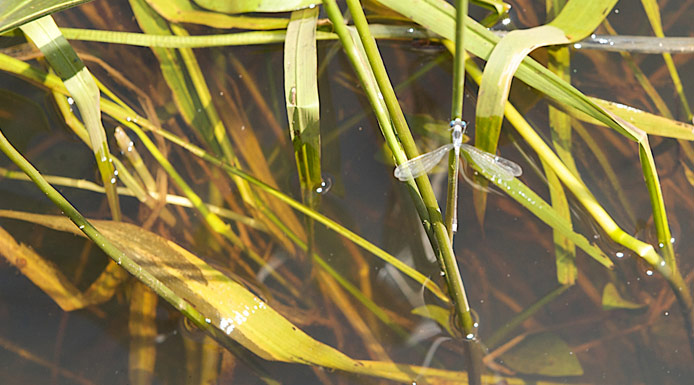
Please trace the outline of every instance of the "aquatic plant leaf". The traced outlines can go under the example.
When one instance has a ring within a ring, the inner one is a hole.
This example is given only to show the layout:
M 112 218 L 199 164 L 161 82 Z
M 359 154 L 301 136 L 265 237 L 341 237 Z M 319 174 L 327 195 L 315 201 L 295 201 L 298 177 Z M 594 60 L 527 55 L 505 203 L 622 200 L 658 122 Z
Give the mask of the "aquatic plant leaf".
M 356 360 L 327 345 L 312 338 L 239 283 L 229 278 L 177 244 L 132 224 L 112 221 L 94 220 L 91 222 L 102 235 L 135 262 L 138 271 L 146 271 L 154 276 L 158 285 L 164 285 L 203 315 L 207 324 L 214 328 L 211 332 L 218 341 L 227 345 L 233 340 L 262 358 L 269 360 L 320 366 L 355 373 L 375 376 L 410 383 L 415 375 L 425 381 L 453 381 L 464 377 L 464 373 L 383 362 Z M 56 230 L 84 236 L 81 230 L 66 217 L 0 210 L 0 217 L 11 218 L 30 222 Z
M 447 331 L 449 335 L 454 335 L 450 324 L 451 314 L 452 314 L 450 310 L 436 305 L 426 305 L 415 308 L 410 313 L 431 319 L 437 323 Z
M 548 108 L 548 115 L 553 147 L 559 157 L 574 175 L 580 176 L 572 152 L 572 121 L 570 116 L 550 104 Z M 577 269 L 575 261 L 576 253 L 576 247 L 571 241 L 554 229 L 553 236 L 558 283 L 565 285 L 573 285 L 577 276 Z M 558 213 L 567 219 L 568 224 L 572 225 L 569 206 L 565 191 L 557 175 L 545 161 L 541 161 L 547 179 L 552 205 Z M 570 69 L 570 52 L 568 47 L 549 47 L 547 68 L 569 84 L 571 80 Z M 565 4 L 565 0 L 546 1 L 547 17 L 555 18 Z
M 587 36 L 599 25 L 615 4 L 617 0 L 600 1 L 570 0 L 553 21 L 546 25 L 528 29 L 512 31 L 499 41 L 487 61 L 480 87 L 476 115 L 477 131 L 476 144 L 480 149 L 493 153 L 496 149 L 505 103 L 507 99 L 512 79 L 519 65 L 528 54 L 538 47 L 551 45 L 566 44 L 577 41 Z
M 502 15 L 506 13 L 511 9 L 511 5 L 501 0 L 472 0 L 473 4 L 487 8 L 492 10 L 496 12 L 496 16 Z
M 685 113 L 688 121 L 692 119 L 692 114 L 690 106 L 683 88 L 684 88 L 680 77 L 671 54 L 669 53 L 663 53 L 662 55 L 671 78 L 676 91 L 680 99 L 681 105 Z M 642 5 L 647 16 L 652 29 L 657 37 L 663 38 L 665 37 L 663 29 L 659 7 L 656 0 L 641 0 Z
M 203 8 L 217 12 L 232 14 L 254 12 L 289 12 L 313 6 L 320 2 L 317 0 L 241 0 L 229 1 L 207 0 L 193 0 L 194 3 Z
M 573 242 L 599 263 L 608 268 L 612 268 L 614 263 L 604 254 L 602 250 L 588 241 L 584 236 L 573 231 L 570 221 L 559 213 L 526 185 L 516 178 L 508 179 L 499 178 L 492 170 L 487 169 L 468 158 L 472 166 L 487 179 L 497 185 L 503 191 L 530 211 L 541 220 L 551 227 L 559 232 Z
M 322 180 L 321 170 L 320 107 L 318 88 L 316 38 L 316 26 L 319 8 L 315 7 L 293 12 L 287 31 L 284 54 L 285 94 L 290 136 L 293 144 L 297 167 L 303 192 L 304 203 L 313 207 L 317 196 L 315 190 L 320 187 Z
M 529 29 L 512 31 L 499 41 L 487 61 L 480 86 L 476 111 L 476 127 L 475 146 L 484 151 L 495 153 L 500 133 L 505 104 L 508 98 L 512 80 L 519 65 L 528 54 L 539 47 L 551 45 L 565 44 L 582 39 L 595 29 L 614 5 L 617 0 L 601 1 L 570 0 L 555 19 L 549 24 Z M 486 190 L 474 190 L 473 196 L 478 217 L 483 220 L 486 207 Z
M 25 34 L 42 52 L 51 66 L 61 78 L 79 110 L 89 135 L 90 145 L 94 154 L 106 193 L 113 218 L 117 220 L 120 218 L 120 206 L 115 184 L 115 171 L 108 146 L 105 131 L 101 121 L 100 92 L 90 72 L 61 33 L 51 16 L 45 16 L 20 27 Z
M 607 310 L 620 309 L 640 309 L 645 307 L 646 305 L 627 300 L 622 297 L 618 291 L 615 285 L 611 283 L 607 283 L 603 289 L 602 300 L 602 305 L 603 309 Z
M 505 353 L 500 356 L 504 364 L 518 373 L 560 377 L 558 376 L 579 376 L 583 374 L 583 369 L 577 357 L 563 340 L 553 333 L 541 333 L 527 336 L 525 339 Z
M 557 230 L 553 230 L 553 238 L 554 242 L 557 277 L 558 282 L 563 285 L 574 285 L 577 275 L 577 269 L 575 261 L 576 255 L 576 248 L 574 243 Z M 545 162 L 541 160 L 545 174 L 547 178 L 547 182 L 550 192 L 551 202 L 552 206 L 556 213 L 564 218 L 569 229 L 573 230 L 573 225 L 571 221 L 571 214 L 566 194 L 562 185 L 555 172 Z
M 283 18 L 256 17 L 238 16 L 232 16 L 221 13 L 205 11 L 196 6 L 189 0 L 146 0 L 148 4 L 169 22 L 199 24 L 221 29 L 236 28 L 254 30 L 285 29 L 289 20 Z
M 0 34 L 9 31 L 38 18 L 87 2 L 92 0 L 2 0 L 0 3 Z
M 647 112 L 628 105 L 593 97 L 589 97 L 590 100 L 604 109 L 633 124 L 637 124 L 639 128 L 650 135 L 689 140 L 694 140 L 694 125 Z M 605 126 L 604 123 L 578 110 L 571 108 L 566 108 L 566 112 L 575 118 L 588 123 Z

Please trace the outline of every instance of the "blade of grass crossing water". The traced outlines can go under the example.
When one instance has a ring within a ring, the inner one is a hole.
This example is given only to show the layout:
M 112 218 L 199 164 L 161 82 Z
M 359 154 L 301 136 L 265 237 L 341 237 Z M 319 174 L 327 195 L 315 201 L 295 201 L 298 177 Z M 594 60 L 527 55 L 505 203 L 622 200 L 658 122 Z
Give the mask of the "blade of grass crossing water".
M 318 13 L 318 8 L 312 8 L 293 12 L 287 31 L 284 56 L 285 86 L 285 98 L 289 123 L 290 136 L 293 142 L 297 167 L 304 192 L 304 202 L 312 207 L 315 191 L 321 185 L 320 148 L 320 125 L 319 114 L 320 110 L 318 89 L 315 30 Z
M 44 54 L 48 61 L 63 81 L 68 91 L 75 101 L 84 121 L 88 132 L 91 145 L 104 186 L 112 216 L 114 220 L 121 220 L 120 206 L 115 184 L 116 179 L 105 133 L 101 120 L 100 97 L 98 88 L 91 74 L 60 32 L 52 17 L 46 16 L 22 26 L 22 30 Z
M 318 89 L 316 40 L 316 25 L 319 8 L 315 7 L 292 12 L 290 22 L 287 29 L 284 54 L 285 94 L 290 136 L 292 140 L 297 168 L 301 186 L 303 203 L 312 208 L 317 208 L 319 197 L 317 189 L 321 187 L 322 179 L 321 173 L 320 108 Z M 308 254 L 312 254 L 314 238 L 314 224 L 312 219 L 307 218 L 307 224 L 309 240 L 308 245 Z
M 257 17 L 241 16 L 233 16 L 221 13 L 204 11 L 193 5 L 190 0 L 146 0 L 149 5 L 170 22 L 198 24 L 221 29 L 235 28 L 255 30 L 278 29 L 286 28 L 288 20 L 283 18 Z
M 683 86 L 678 72 L 670 53 L 663 53 L 663 58 L 665 62 L 685 113 L 687 121 L 691 121 L 693 116 L 691 109 L 683 89 Z M 656 0 L 640 0 L 646 13 L 651 26 L 654 32 L 657 37 L 665 37 L 662 26 L 659 8 Z
M 577 274 L 577 269 L 575 261 L 576 257 L 576 245 L 559 230 L 554 229 L 553 234 L 557 275 L 558 282 L 563 285 L 574 285 Z M 547 178 L 547 183 L 549 188 L 552 207 L 564 220 L 569 230 L 573 230 L 569 205 L 564 189 L 554 171 L 542 161 L 543 169 Z
M 548 114 L 553 146 L 559 157 L 575 175 L 579 176 L 571 150 L 571 143 L 572 132 L 571 117 L 550 104 Z M 574 243 L 554 229 L 555 256 L 558 282 L 564 285 L 571 285 L 575 283 L 577 272 L 575 261 L 576 256 Z M 564 189 L 556 175 L 547 165 L 542 162 L 544 171 L 546 175 L 553 208 L 567 220 L 568 224 L 572 227 L 570 210 Z M 548 51 L 548 69 L 570 84 L 570 53 L 568 47 L 550 47 Z M 546 4 L 548 17 L 555 18 L 565 4 L 565 0 L 548 0 Z
M 287 12 L 315 6 L 317 0 L 265 0 L 261 1 L 255 0 L 241 0 L 220 2 L 216 0 L 194 0 L 195 4 L 203 8 L 222 13 L 229 14 L 256 12 Z
M 0 35 L 31 21 L 58 11 L 78 5 L 90 1 L 88 0 L 62 0 L 46 1 L 41 3 L 37 6 L 33 0 L 5 0 L 0 3 Z

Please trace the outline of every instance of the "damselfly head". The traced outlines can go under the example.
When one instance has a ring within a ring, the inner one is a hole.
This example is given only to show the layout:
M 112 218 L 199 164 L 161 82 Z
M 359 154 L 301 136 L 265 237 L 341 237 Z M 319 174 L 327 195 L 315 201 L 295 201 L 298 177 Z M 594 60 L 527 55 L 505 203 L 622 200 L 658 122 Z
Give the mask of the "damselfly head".
M 450 122 L 450 130 L 452 131 L 451 135 L 454 143 L 462 143 L 462 140 L 467 124 L 468 123 L 458 118 Z

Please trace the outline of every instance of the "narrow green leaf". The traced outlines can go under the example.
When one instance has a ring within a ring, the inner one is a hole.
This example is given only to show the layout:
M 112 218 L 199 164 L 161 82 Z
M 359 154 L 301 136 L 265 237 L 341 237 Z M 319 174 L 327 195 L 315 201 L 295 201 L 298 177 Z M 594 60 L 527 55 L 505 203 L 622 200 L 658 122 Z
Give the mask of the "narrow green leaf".
M 565 217 L 560 214 L 550 205 L 517 178 L 509 179 L 504 179 L 500 178 L 496 169 L 490 168 L 483 164 L 476 164 L 472 160 L 466 153 L 463 153 L 470 164 L 481 174 L 486 178 L 494 183 L 511 197 L 533 213 L 537 217 L 548 225 L 562 234 L 573 242 L 599 263 L 608 268 L 612 268 L 614 263 L 596 246 L 590 243 L 584 236 L 574 232 L 571 224 Z
M 319 187 L 322 181 L 320 162 L 320 108 L 318 90 L 316 41 L 316 25 L 319 9 L 315 7 L 293 12 L 287 31 L 284 54 L 285 94 L 290 135 L 294 148 L 295 156 L 300 179 L 304 193 L 304 202 L 309 203 L 313 201 L 315 196 L 315 189 Z
M 282 29 L 286 28 L 288 21 L 284 18 L 256 17 L 240 16 L 231 16 L 221 13 L 205 11 L 194 5 L 188 0 L 147 0 L 147 3 L 169 22 L 199 24 L 222 29 L 236 28 L 254 30 Z
M 574 285 L 577 275 L 577 269 L 575 261 L 576 256 L 575 245 L 570 239 L 563 235 L 561 231 L 555 229 L 553 232 L 557 277 L 558 282 L 563 285 Z M 542 162 L 544 171 L 547 178 L 547 183 L 550 191 L 551 203 L 553 208 L 559 216 L 565 219 L 565 222 L 571 231 L 573 228 L 570 210 L 565 192 L 563 187 L 555 172 L 543 161 Z
M 492 10 L 496 13 L 497 17 L 506 13 L 511 9 L 511 5 L 501 0 L 472 0 L 473 4 L 487 8 Z
M 112 216 L 116 220 L 120 220 L 120 204 L 115 186 L 116 176 L 101 118 L 100 99 L 100 92 L 91 74 L 63 36 L 50 15 L 21 26 L 22 30 L 44 54 L 51 66 L 62 79 L 68 91 L 75 101 L 89 134 L 90 143 L 96 159 L 108 200 Z
M 549 24 L 525 30 L 512 31 L 497 44 L 487 62 L 480 87 L 476 117 L 478 134 L 476 138 L 476 144 L 480 149 L 493 153 L 496 149 L 505 103 L 508 97 L 511 81 L 519 65 L 530 52 L 539 47 L 551 45 L 566 44 L 582 39 L 592 32 L 600 23 L 613 7 L 617 0 L 602 1 L 570 0 L 562 9 L 556 18 Z
M 507 100 L 510 87 L 515 71 L 522 60 L 535 49 L 542 46 L 556 44 L 565 44 L 569 43 L 563 30 L 550 25 L 546 25 L 526 30 L 520 30 L 512 31 L 501 40 L 493 51 L 485 67 L 480 86 L 476 114 L 476 147 L 491 153 L 495 153 L 502 121 L 504 106 Z
M 254 12 L 285 12 L 297 10 L 310 7 L 314 7 L 317 2 L 316 0 L 239 0 L 229 1 L 207 0 L 193 0 L 194 3 L 203 8 L 217 12 L 232 14 Z
M 518 373 L 558 377 L 569 376 L 579 376 L 583 374 L 583 369 L 577 357 L 563 340 L 553 333 L 542 333 L 527 336 L 525 339 L 505 353 L 500 356 L 504 364 Z
M 607 283 L 603 289 L 602 300 L 602 305 L 603 309 L 607 310 L 620 309 L 631 309 L 631 310 L 644 308 L 646 305 L 627 300 L 622 297 L 618 291 L 615 285 L 611 283 Z
M 662 55 L 665 62 L 674 85 L 680 99 L 681 104 L 688 120 L 692 120 L 693 117 L 690 106 L 685 94 L 683 85 L 673 59 L 671 53 L 663 53 Z M 661 38 L 665 37 L 662 25 L 658 4 L 656 0 L 640 0 L 646 13 L 650 24 L 656 36 Z
M 413 315 L 414 314 L 431 319 L 437 323 L 447 331 L 449 335 L 454 335 L 451 326 L 450 322 L 451 318 L 451 311 L 442 307 L 435 305 L 425 305 L 416 308 L 411 311 Z
M 90 1 L 91 0 L 2 0 L 0 3 L 0 34 L 9 31 L 38 18 Z
M 654 114 L 643 111 L 633 107 L 618 103 L 591 97 L 590 99 L 607 111 L 611 112 L 630 123 L 636 125 L 650 135 L 654 135 L 692 141 L 694 138 L 694 126 L 690 124 L 678 121 Z M 593 119 L 588 119 L 592 122 L 603 125 Z M 585 117 L 585 114 L 580 115 Z

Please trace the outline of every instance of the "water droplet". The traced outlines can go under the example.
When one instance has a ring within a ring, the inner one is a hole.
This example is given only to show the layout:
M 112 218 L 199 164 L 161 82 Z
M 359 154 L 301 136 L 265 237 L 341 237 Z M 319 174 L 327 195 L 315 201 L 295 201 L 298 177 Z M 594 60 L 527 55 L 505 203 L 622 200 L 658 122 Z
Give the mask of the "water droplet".
M 664 314 L 664 316 L 669 316 L 669 311 L 665 311 Z
M 622 252 L 618 252 L 615 254 L 617 258 L 622 258 L 624 257 L 624 253 Z
M 85 227 L 85 225 L 79 225 L 79 229 L 84 229 Z
M 646 273 L 648 276 L 652 276 L 654 274 L 652 270 L 647 270 Z
M 331 176 L 327 175 L 324 178 L 323 176 L 320 186 L 315 189 L 315 192 L 320 195 L 326 194 L 331 188 L 333 184 L 333 180 Z
M 414 28 L 408 28 L 407 32 L 410 33 L 414 33 L 415 29 L 414 31 Z
M 316 6 L 316 4 L 310 4 L 309 7 L 311 9 L 315 8 Z
M 115 184 L 116 182 L 116 178 L 114 177 L 112 178 L 111 178 L 110 182 L 111 184 Z
M 74 99 L 72 97 L 68 97 L 67 100 L 68 104 L 71 106 L 75 103 Z

